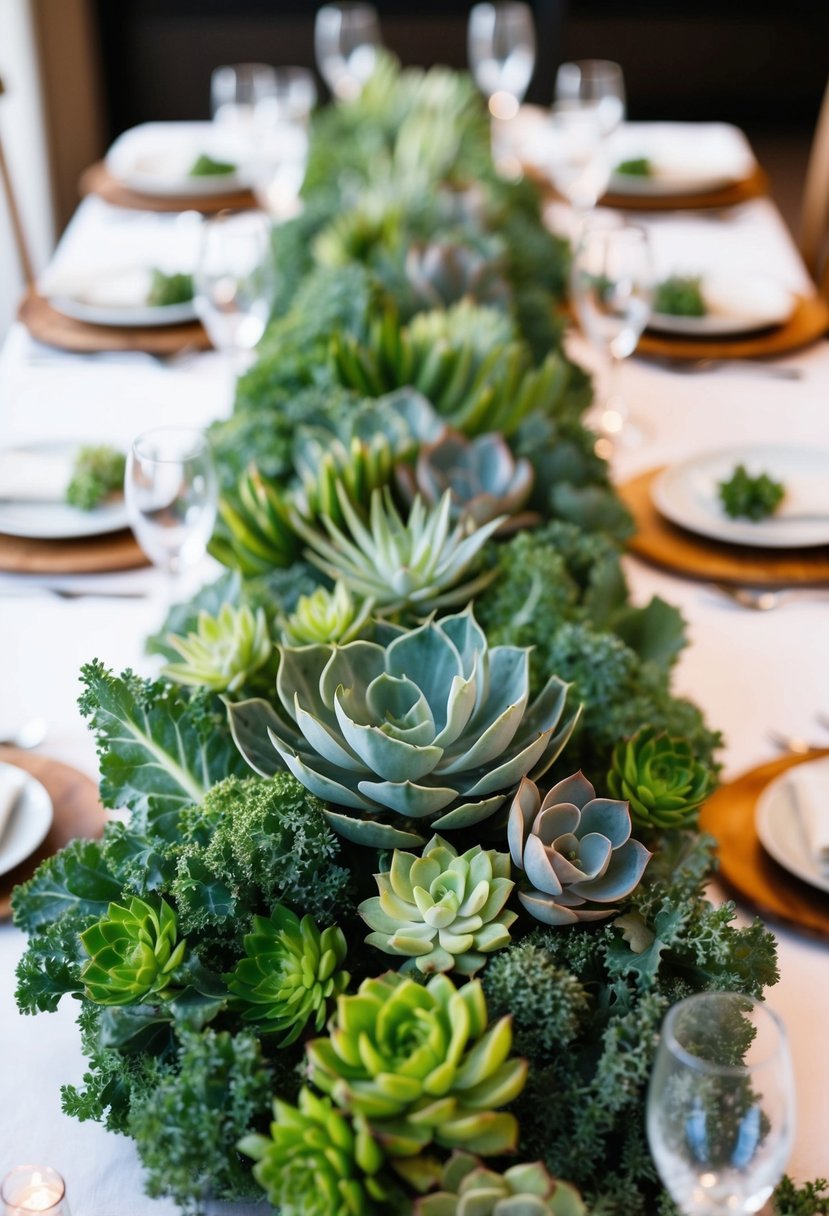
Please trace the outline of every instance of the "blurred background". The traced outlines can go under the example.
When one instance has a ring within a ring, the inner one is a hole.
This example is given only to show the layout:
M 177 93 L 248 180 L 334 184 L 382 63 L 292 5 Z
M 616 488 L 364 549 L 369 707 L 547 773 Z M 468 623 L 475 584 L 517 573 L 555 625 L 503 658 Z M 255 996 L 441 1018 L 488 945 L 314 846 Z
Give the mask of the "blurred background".
M 78 176 L 123 130 L 147 120 L 208 118 L 210 73 L 218 64 L 253 61 L 314 67 L 313 26 L 316 5 L 305 0 L 0 0 L 0 76 L 8 91 L 0 103 L 0 129 L 21 202 L 37 267 L 42 266 L 76 205 Z M 591 56 L 616 60 L 624 67 L 630 119 L 719 119 L 744 127 L 771 178 L 774 194 L 789 224 L 796 230 L 808 150 L 829 68 L 829 4 L 824 0 L 789 0 L 771 5 L 754 0 L 730 0 L 534 0 L 533 7 L 538 33 L 538 64 L 527 100 L 548 104 L 557 63 Z M 450 0 L 376 0 L 385 43 L 407 64 L 442 62 L 461 68 L 466 62 L 466 23 L 471 4 Z M 0 206 L 0 335 L 11 319 L 20 290 L 7 217 Z

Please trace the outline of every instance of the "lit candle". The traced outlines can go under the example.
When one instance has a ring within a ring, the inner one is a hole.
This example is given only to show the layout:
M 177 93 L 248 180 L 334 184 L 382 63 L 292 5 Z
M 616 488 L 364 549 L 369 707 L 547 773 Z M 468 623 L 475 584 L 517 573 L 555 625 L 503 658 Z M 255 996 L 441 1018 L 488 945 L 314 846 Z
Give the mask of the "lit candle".
M 35 1166 L 20 1166 L 13 1170 L 3 1179 L 2 1196 L 4 1204 L 4 1216 L 30 1216 L 34 1213 L 50 1213 L 54 1216 L 70 1216 L 65 1201 L 65 1185 L 60 1175 L 49 1167 Z

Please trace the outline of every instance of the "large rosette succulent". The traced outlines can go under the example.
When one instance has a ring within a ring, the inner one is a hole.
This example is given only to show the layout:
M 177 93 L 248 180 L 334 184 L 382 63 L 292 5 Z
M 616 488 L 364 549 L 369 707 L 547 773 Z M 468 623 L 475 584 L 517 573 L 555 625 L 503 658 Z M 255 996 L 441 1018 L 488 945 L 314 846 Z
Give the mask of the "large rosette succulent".
M 617 745 L 612 754 L 612 766 L 607 778 L 609 789 L 615 796 L 629 801 L 633 822 L 639 826 L 666 828 L 682 827 L 695 821 L 699 808 L 711 792 L 715 783 L 714 773 L 696 759 L 688 741 L 644 726 L 630 739 Z
M 437 834 L 426 846 L 421 857 L 395 849 L 389 872 L 375 875 L 380 895 L 363 901 L 357 910 L 373 931 L 365 940 L 384 952 L 408 958 L 402 971 L 416 969 L 425 974 L 454 970 L 471 976 L 485 964 L 487 954 L 510 943 L 509 929 L 518 916 L 504 907 L 513 889 L 509 855 L 475 846 L 461 855 Z
M 81 941 L 89 958 L 81 973 L 86 997 L 97 1004 L 119 1006 L 137 1004 L 168 995 L 187 948 L 186 940 L 178 941 L 177 916 L 162 897 L 149 902 L 134 896 L 127 905 L 110 904 L 105 915 L 81 934 Z
M 508 1058 L 513 1041 L 509 1016 L 488 1027 L 487 1005 L 479 981 L 471 980 L 458 990 L 444 974 L 432 977 L 425 987 L 394 972 L 362 982 L 357 995 L 341 996 L 330 1026 L 330 1038 L 312 1040 L 308 1046 L 312 1080 L 345 1111 L 365 1118 L 388 1157 L 414 1158 L 433 1141 L 447 1148 L 463 1147 L 484 1155 L 500 1155 L 514 1149 L 518 1130 L 515 1116 L 496 1110 L 514 1100 L 525 1084 L 527 1065 L 524 1059 Z
M 441 831 L 468 827 L 493 815 L 524 775 L 540 776 L 550 767 L 571 735 L 579 710 L 557 730 L 569 686 L 552 676 L 536 699 L 529 704 L 529 650 L 508 646 L 490 648 L 469 607 L 464 612 L 428 622 L 414 630 L 398 633 L 386 648 L 377 642 L 356 641 L 345 646 L 281 647 L 277 683 L 278 706 L 256 699 L 228 706 L 235 742 L 254 770 L 268 777 L 285 765 L 310 791 L 339 809 L 325 811 L 332 828 L 353 841 L 376 847 L 421 846 L 425 838 L 410 828 L 424 824 Z
M 638 885 L 651 854 L 640 842 L 630 839 L 631 821 L 627 803 L 596 797 L 593 787 L 580 772 L 556 784 L 542 801 L 535 783 L 524 778 L 511 806 L 508 830 L 510 850 L 515 866 L 524 871 L 530 887 L 519 890 L 519 900 L 535 918 L 551 926 L 603 919 L 617 910 L 609 905 L 625 897 Z
M 515 1165 L 500 1174 L 486 1168 L 481 1161 L 469 1153 L 455 1151 L 443 1168 L 438 1191 L 417 1201 L 414 1208 L 415 1216 L 586 1216 L 586 1208 L 575 1187 L 553 1179 L 542 1162 Z

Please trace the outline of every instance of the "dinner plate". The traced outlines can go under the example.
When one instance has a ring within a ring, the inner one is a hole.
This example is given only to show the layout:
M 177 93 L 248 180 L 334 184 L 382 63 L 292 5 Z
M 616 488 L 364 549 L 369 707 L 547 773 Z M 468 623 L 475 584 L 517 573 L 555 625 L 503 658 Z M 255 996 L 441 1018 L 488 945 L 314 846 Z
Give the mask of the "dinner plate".
M 612 172 L 608 189 L 613 194 L 646 197 L 658 197 L 710 192 L 746 179 L 754 170 L 756 162 L 748 142 L 738 128 L 726 123 L 625 123 L 612 137 L 609 149 L 613 167 L 625 161 L 647 159 L 653 171 L 647 176 Z
M 647 327 L 656 331 L 691 337 L 720 336 L 748 333 L 781 325 L 788 321 L 795 307 L 795 296 L 775 280 L 758 276 L 742 276 L 707 275 L 702 277 L 700 291 L 707 310 L 704 316 L 695 317 L 652 312 Z
M 129 188 L 149 195 L 203 197 L 247 189 L 251 184 L 250 162 L 251 150 L 243 133 L 238 130 L 203 122 L 155 122 L 142 124 L 123 133 L 113 144 L 104 161 L 111 174 Z M 221 175 L 192 176 L 189 169 L 201 154 L 238 166 L 235 172 Z
M 796 548 L 829 545 L 829 451 L 818 448 L 781 444 L 776 446 L 748 445 L 698 455 L 668 468 L 655 479 L 651 487 L 651 497 L 658 511 L 671 522 L 697 534 L 728 543 L 763 548 Z M 719 500 L 718 483 L 728 479 L 738 464 L 744 464 L 751 476 L 764 472 L 786 486 L 788 503 L 785 499 L 777 515 L 756 523 L 741 519 L 730 519 Z
M 145 268 L 133 267 L 109 272 L 66 286 L 56 294 L 50 296 L 50 302 L 56 310 L 69 317 L 89 324 L 126 327 L 161 327 L 186 323 L 196 319 L 196 308 L 193 300 L 167 305 L 153 305 L 146 303 L 151 286 L 151 272 Z
M 116 532 L 128 527 L 128 516 L 123 497 L 118 497 L 89 511 L 84 511 L 63 502 L 6 500 L 0 499 L 0 533 L 31 539 L 55 540 L 84 538 Z M 41 453 L 53 456 L 65 457 L 67 466 L 71 467 L 78 449 L 86 445 L 73 441 L 45 441 L 38 443 L 12 445 L 4 450 L 24 453 Z
M 767 785 L 758 799 L 755 814 L 755 824 L 758 836 L 763 846 L 776 862 L 798 878 L 819 889 L 829 892 L 829 874 L 824 873 L 811 856 L 806 836 L 795 803 L 794 792 L 790 784 L 791 772 L 785 772 Z M 825 759 L 813 762 L 826 765 Z
M 21 793 L 0 839 L 0 876 L 13 869 L 33 853 L 45 839 L 53 821 L 53 808 L 50 796 L 42 784 L 29 774 L 24 774 L 25 780 Z M 3 763 L 0 768 L 10 770 L 13 766 Z

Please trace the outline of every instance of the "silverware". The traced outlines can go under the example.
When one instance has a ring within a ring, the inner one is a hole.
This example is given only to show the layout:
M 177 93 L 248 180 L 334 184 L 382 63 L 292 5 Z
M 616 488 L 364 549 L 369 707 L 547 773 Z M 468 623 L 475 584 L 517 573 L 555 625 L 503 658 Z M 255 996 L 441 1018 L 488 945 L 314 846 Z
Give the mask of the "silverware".
M 772 743 L 782 751 L 795 755 L 805 755 L 815 750 L 820 750 L 822 745 L 811 742 L 799 736 L 792 736 L 773 730 L 768 730 L 767 736 Z
M 37 747 L 47 735 L 48 725 L 44 718 L 34 718 L 20 725 L 9 737 L 0 739 L 0 745 L 14 747 L 25 750 Z
M 799 600 L 829 601 L 829 589 L 813 588 L 797 588 L 774 590 L 735 586 L 717 583 L 713 585 L 719 593 L 745 609 L 761 612 L 768 612 L 783 606 L 787 603 Z
M 73 589 L 43 584 L 39 584 L 30 588 L 0 588 L 0 598 L 27 598 L 41 594 L 48 594 L 64 600 L 71 600 L 92 598 L 105 599 L 146 599 L 148 592 L 140 590 Z
M 715 373 L 719 371 L 739 371 L 745 374 L 763 376 L 770 378 L 789 381 L 801 380 L 804 375 L 803 370 L 795 366 L 764 363 L 749 359 L 717 358 L 712 357 L 689 359 L 672 358 L 668 356 L 642 356 L 651 362 L 679 374 L 686 375 Z

